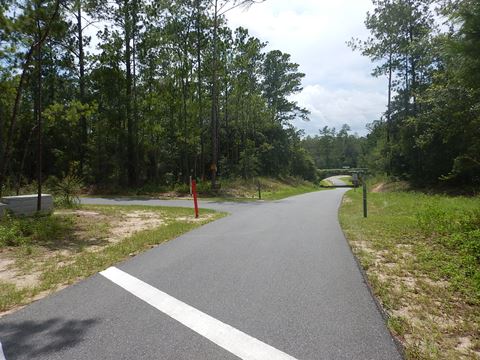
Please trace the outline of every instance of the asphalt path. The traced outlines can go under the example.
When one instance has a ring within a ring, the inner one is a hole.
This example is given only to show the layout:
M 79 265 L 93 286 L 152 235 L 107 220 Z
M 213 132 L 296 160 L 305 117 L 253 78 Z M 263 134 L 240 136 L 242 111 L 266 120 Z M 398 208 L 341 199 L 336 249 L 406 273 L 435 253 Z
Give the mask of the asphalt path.
M 333 186 L 345 186 L 347 185 L 341 178 L 349 175 L 341 175 L 339 176 L 333 176 L 326 179 L 327 180 L 331 182 Z
M 0 340 L 7 359 L 238 359 L 237 354 L 248 353 L 245 359 L 280 359 L 282 354 L 298 359 L 402 359 L 380 313 L 366 285 L 338 223 L 337 211 L 345 189 L 336 189 L 311 193 L 273 202 L 239 203 L 202 202 L 202 206 L 230 212 L 231 215 L 197 229 L 115 266 L 135 281 L 145 283 L 137 295 L 99 274 L 78 283 L 0 319 Z M 96 200 L 87 202 L 101 203 L 165 205 L 158 200 Z M 182 206 L 188 204 L 168 201 L 168 205 Z M 264 350 L 276 355 L 258 355 Z

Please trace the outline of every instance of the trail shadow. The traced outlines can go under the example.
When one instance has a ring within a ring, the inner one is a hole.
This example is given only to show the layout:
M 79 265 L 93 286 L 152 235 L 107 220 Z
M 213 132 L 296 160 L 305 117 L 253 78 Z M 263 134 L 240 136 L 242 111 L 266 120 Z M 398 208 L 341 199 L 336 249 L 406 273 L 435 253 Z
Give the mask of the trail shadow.
M 40 356 L 46 357 L 48 354 L 52 354 L 74 346 L 82 342 L 86 333 L 100 321 L 96 319 L 74 320 L 68 320 L 61 318 L 55 318 L 45 321 L 4 321 L 0 322 L 0 334 L 4 352 L 7 360 L 24 359 L 33 359 Z

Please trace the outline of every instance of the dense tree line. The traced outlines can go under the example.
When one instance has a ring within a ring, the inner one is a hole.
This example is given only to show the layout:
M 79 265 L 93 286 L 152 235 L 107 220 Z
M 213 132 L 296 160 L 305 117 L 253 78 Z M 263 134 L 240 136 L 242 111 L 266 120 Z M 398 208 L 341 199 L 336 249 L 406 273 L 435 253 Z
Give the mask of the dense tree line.
M 135 186 L 187 181 L 189 176 L 210 179 L 216 187 L 216 176 L 297 175 L 312 179 L 316 176 L 313 162 L 301 144 L 301 133 L 290 124 L 293 118 L 307 118 L 308 112 L 289 98 L 301 89 L 302 74 L 287 54 L 277 50 L 267 52 L 265 43 L 249 34 L 247 29 L 239 28 L 233 31 L 227 25 L 224 14 L 233 7 L 251 5 L 255 0 L 172 0 L 168 1 L 118 0 L 108 2 L 92 0 L 1 0 L 0 8 L 0 186 L 14 185 L 53 176 L 61 177 L 70 172 L 80 176 L 85 183 L 118 186 Z
M 375 8 L 368 16 L 365 23 L 371 34 L 367 41 L 353 40 L 350 45 L 376 62 L 374 76 L 386 76 L 388 80 L 388 105 L 383 118 L 370 125 L 370 132 L 365 141 L 366 165 L 372 169 L 424 185 L 445 182 L 478 186 L 480 182 L 480 2 L 476 0 L 457 0 L 445 1 L 423 0 L 373 0 Z
M 364 146 L 365 138 L 351 133 L 350 125 L 346 124 L 339 130 L 326 126 L 320 130 L 318 135 L 312 136 L 308 136 L 302 140 L 302 145 L 309 155 L 311 155 L 316 165 L 317 169 L 340 169 L 345 167 L 354 168 L 360 167 L 364 162 Z

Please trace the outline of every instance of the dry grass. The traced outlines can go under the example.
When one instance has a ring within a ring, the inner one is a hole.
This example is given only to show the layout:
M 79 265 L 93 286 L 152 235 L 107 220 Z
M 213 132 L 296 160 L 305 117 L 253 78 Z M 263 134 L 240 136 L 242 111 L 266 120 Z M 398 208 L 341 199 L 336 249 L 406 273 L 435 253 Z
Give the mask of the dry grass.
M 369 197 L 369 219 L 363 219 L 361 212 L 361 199 L 359 193 L 350 192 L 345 196 L 341 211 L 341 223 L 352 248 L 365 270 L 376 295 L 389 316 L 388 324 L 391 331 L 404 345 L 407 359 L 480 359 L 480 303 L 475 285 L 475 279 L 462 271 L 463 252 L 450 250 L 450 254 L 445 255 L 445 249 L 437 238 L 426 236 L 418 223 L 418 216 L 429 202 L 454 209 L 473 209 L 478 203 L 478 199 L 439 199 L 413 193 L 371 193 Z
M 132 207 L 82 206 L 82 209 L 56 211 L 49 220 L 48 225 L 56 222 L 68 224 L 46 241 L 39 241 L 33 233 L 30 238 L 24 239 L 17 246 L 0 246 L 0 314 L 2 315 L 76 281 L 137 253 L 210 221 L 223 215 L 204 209 L 199 219 L 195 219 L 190 209 L 145 207 L 131 206 Z

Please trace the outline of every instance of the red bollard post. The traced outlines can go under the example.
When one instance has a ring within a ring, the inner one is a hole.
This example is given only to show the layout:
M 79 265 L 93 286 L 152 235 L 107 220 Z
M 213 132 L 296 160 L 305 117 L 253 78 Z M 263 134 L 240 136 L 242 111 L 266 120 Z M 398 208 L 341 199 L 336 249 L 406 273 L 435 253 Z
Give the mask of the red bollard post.
M 194 202 L 195 218 L 198 218 L 199 216 L 198 202 L 197 197 L 196 184 L 196 180 L 192 180 L 192 189 Z

